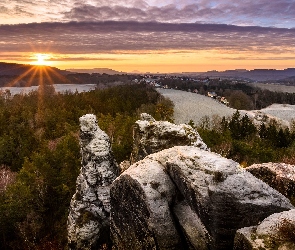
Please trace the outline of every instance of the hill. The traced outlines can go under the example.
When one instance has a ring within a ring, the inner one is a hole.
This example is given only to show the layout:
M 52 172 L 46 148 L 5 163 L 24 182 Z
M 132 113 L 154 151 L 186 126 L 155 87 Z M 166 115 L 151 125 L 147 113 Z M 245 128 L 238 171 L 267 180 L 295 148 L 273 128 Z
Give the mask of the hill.
M 285 81 L 289 79 L 294 79 L 295 75 L 295 68 L 289 68 L 287 69 L 282 70 L 270 69 L 253 69 L 255 70 L 237 69 L 233 70 L 217 71 L 213 70 L 213 71 L 190 73 L 199 76 L 204 77 L 225 78 L 246 79 L 253 81 Z
M 178 90 L 168 89 L 157 89 L 163 96 L 169 98 L 174 104 L 174 120 L 176 124 L 187 123 L 191 120 L 197 125 L 205 116 L 211 117 L 217 115 L 221 117 L 225 116 L 226 117 L 232 116 L 236 110 L 232 108 L 230 108 L 211 98 L 203 95 Z M 293 118 L 295 121 L 295 105 L 281 104 L 273 104 L 268 107 L 261 110 L 252 110 L 250 111 L 240 110 L 241 115 L 247 114 L 249 117 L 254 118 L 258 125 L 261 123 L 260 118 L 266 115 L 270 119 L 275 119 L 281 124 L 285 126 L 289 126 Z
M 37 86 L 41 84 L 97 84 L 99 88 L 104 88 L 106 87 L 119 85 L 125 83 L 131 83 L 129 82 L 137 77 L 131 75 L 123 74 L 119 72 L 109 69 L 94 69 L 87 72 L 82 73 L 82 69 L 80 73 L 78 72 L 72 72 L 65 70 L 61 70 L 55 67 L 30 65 L 10 63 L 0 63 L 0 87 L 20 87 Z M 104 73 L 108 71 L 108 74 Z
M 121 74 L 127 74 L 124 72 L 120 72 L 112 69 L 106 68 L 95 68 L 91 69 L 68 69 L 66 70 L 74 73 L 83 73 L 94 74 L 92 73 L 97 74 L 106 74 L 110 75 Z
M 31 75 L 34 73 L 34 69 L 39 68 L 40 68 L 40 66 L 25 64 L 8 63 L 0 62 L 0 76 L 13 76 L 26 74 L 27 75 Z M 66 75 L 70 73 L 72 73 L 65 70 L 61 70 L 55 67 L 46 66 L 42 66 L 42 68 L 47 70 L 49 72 L 53 72 L 57 74 Z
M 158 89 L 156 90 L 165 97 L 169 98 L 174 104 L 174 121 L 176 124 L 187 123 L 191 120 L 196 124 L 200 121 L 202 117 L 206 116 L 210 117 L 214 115 L 225 116 L 231 116 L 235 111 L 235 110 L 224 105 L 209 97 L 202 95 L 194 93 L 184 91 L 169 89 Z

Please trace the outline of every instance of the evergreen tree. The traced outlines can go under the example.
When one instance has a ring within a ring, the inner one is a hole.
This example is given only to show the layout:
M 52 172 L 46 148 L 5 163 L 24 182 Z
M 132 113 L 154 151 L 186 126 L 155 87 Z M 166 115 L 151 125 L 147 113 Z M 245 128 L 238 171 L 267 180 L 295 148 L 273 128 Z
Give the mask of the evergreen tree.
M 241 138 L 243 139 L 248 138 L 256 133 L 256 128 L 254 124 L 252 122 L 247 115 L 246 113 L 242 118 L 240 122 L 241 123 L 240 128 L 241 126 Z
M 267 138 L 267 129 L 265 123 L 261 123 L 260 127 L 259 128 L 259 136 L 262 140 L 263 139 Z
M 241 137 L 241 131 L 240 114 L 238 110 L 233 114 L 233 115 L 229 123 L 229 129 L 231 133 L 232 138 L 235 139 L 240 139 Z

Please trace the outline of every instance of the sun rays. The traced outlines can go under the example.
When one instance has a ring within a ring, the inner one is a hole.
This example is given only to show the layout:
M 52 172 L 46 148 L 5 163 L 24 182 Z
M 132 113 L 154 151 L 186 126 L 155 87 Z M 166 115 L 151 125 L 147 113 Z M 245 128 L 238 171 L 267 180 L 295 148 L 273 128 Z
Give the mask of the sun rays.
M 37 86 L 41 87 L 47 85 L 51 85 L 63 83 L 68 83 L 68 81 L 66 77 L 59 73 L 57 69 L 45 65 L 41 65 L 37 64 L 39 65 L 23 65 L 18 69 L 23 72 L 9 81 L 5 86 L 6 87 L 26 87 Z M 40 63 L 44 62 L 45 57 L 40 57 L 40 62 L 38 57 L 38 62 Z
M 50 60 L 52 56 L 50 54 L 42 53 L 38 53 L 33 55 L 34 60 L 35 61 L 31 63 L 34 65 L 39 66 L 50 66 L 51 64 Z

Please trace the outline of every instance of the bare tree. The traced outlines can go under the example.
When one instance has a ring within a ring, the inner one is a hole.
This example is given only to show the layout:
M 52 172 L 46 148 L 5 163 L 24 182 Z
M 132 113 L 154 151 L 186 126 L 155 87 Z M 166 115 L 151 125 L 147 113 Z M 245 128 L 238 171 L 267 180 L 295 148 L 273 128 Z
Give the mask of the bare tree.
M 7 186 L 15 181 L 16 173 L 12 172 L 9 168 L 5 166 L 1 166 L 0 169 L 0 193 L 3 192 L 5 192 L 7 188 Z

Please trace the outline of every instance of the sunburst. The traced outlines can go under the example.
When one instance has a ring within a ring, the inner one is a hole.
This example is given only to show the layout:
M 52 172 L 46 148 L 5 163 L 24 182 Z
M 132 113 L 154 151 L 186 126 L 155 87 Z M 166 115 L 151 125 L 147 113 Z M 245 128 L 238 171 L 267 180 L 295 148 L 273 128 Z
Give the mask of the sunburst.
M 35 54 L 36 61 L 33 62 L 34 65 L 43 66 L 47 65 L 48 67 L 50 64 L 51 63 L 47 60 L 50 59 L 50 55 L 48 54 L 44 54 L 38 53 L 40 54 Z
M 50 67 L 51 64 L 50 59 L 52 58 L 51 54 L 45 53 L 36 53 L 31 56 L 33 61 L 28 65 L 23 65 L 27 70 L 25 71 L 17 77 L 16 76 L 13 80 L 6 84 L 7 87 L 11 87 L 18 86 L 28 87 L 34 85 L 38 85 L 41 87 L 44 85 L 51 85 L 56 84 L 52 77 L 59 82 L 67 82 L 67 79 L 56 70 Z M 19 68 L 24 68 L 20 64 Z

